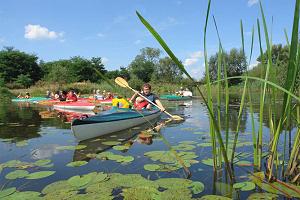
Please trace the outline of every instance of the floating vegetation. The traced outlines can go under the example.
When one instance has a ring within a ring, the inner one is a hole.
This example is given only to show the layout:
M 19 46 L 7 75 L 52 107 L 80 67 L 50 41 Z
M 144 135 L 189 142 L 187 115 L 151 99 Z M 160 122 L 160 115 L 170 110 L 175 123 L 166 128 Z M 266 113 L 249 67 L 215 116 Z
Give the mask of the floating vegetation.
M 0 198 L 2 198 L 10 195 L 14 193 L 15 191 L 16 193 L 16 188 L 14 187 L 10 188 L 9 188 L 2 190 L 0 190 Z
M 121 142 L 115 141 L 106 141 L 104 142 L 101 143 L 108 146 L 111 146 L 121 144 Z
M 86 145 L 79 145 L 75 146 L 59 146 L 55 148 L 58 150 L 79 150 L 83 149 L 87 147 Z
M 250 195 L 247 199 L 248 200 L 272 200 L 277 199 L 278 195 L 270 193 L 254 193 Z
M 75 162 L 71 162 L 66 165 L 66 166 L 71 167 L 79 167 L 87 164 L 89 162 L 85 161 L 73 161 Z
M 28 174 L 25 178 L 28 179 L 38 179 L 45 178 L 54 174 L 56 172 L 54 171 L 39 171 L 41 172 L 36 172 Z
M 13 180 L 18 178 L 22 178 L 26 177 L 29 173 L 28 171 L 24 170 L 16 170 L 11 172 L 7 174 L 6 174 L 5 178 L 8 179 Z
M 134 157 L 130 156 L 124 156 L 112 153 L 113 152 L 103 152 L 96 155 L 97 160 L 98 159 L 103 160 L 112 160 L 120 163 L 124 163 L 124 164 L 132 162 L 134 159 Z
M 130 147 L 125 145 L 119 145 L 117 146 L 113 146 L 113 149 L 120 151 L 128 150 Z
M 200 200 L 230 200 L 232 199 L 227 197 L 215 195 L 206 195 L 202 197 L 201 196 Z
M 249 191 L 254 190 L 256 186 L 255 185 L 253 182 L 245 181 L 247 182 L 243 182 L 235 183 L 233 186 L 233 188 L 236 189 L 243 191 Z

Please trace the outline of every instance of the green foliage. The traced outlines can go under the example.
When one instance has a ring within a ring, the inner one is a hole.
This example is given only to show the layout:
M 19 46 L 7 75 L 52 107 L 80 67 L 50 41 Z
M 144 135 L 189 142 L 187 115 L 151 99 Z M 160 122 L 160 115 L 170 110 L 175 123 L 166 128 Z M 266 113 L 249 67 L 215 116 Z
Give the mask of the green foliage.
M 130 74 L 127 68 L 123 67 L 120 67 L 120 70 L 115 70 L 109 71 L 106 73 L 106 77 L 109 79 L 115 79 L 117 77 L 121 77 L 127 80 L 131 79 L 130 78 Z
M 143 81 L 144 82 L 149 82 L 155 69 L 159 62 L 160 50 L 158 49 L 147 47 L 140 50 L 140 54 L 136 56 L 134 60 L 130 63 L 129 67 L 129 71 L 138 78 L 138 79 Z
M 160 59 L 158 64 L 155 69 L 152 76 L 152 80 L 156 80 L 170 83 L 174 82 L 179 81 L 182 79 L 182 74 L 183 74 L 179 68 L 176 64 L 172 59 L 168 57 L 165 57 Z M 163 81 L 162 79 L 163 77 Z
M 28 79 L 29 78 L 34 82 L 38 81 L 42 76 L 42 71 L 40 67 L 37 62 L 38 58 L 36 55 L 28 54 L 12 48 L 6 47 L 4 49 L 0 51 L 0 77 L 4 79 L 5 83 L 13 82 L 13 81 L 17 79 L 19 75 L 24 74 L 28 75 Z
M 19 75 L 18 76 L 15 81 L 15 83 L 20 85 L 21 86 L 26 88 L 30 86 L 31 84 L 32 86 L 33 80 L 31 79 L 29 74 L 23 75 L 25 74 L 21 74 Z
M 222 53 L 222 57 L 224 60 L 224 62 L 221 67 L 221 78 L 224 78 L 224 63 L 226 64 L 227 77 L 230 77 L 242 75 L 246 70 L 247 68 L 246 58 L 244 54 L 242 49 L 239 50 L 235 48 L 232 48 L 229 53 L 225 52 Z M 211 81 L 216 81 L 218 77 L 217 78 L 218 70 L 218 54 L 220 53 L 216 53 L 216 54 L 211 56 L 208 63 L 209 67 L 209 73 Z M 229 86 L 230 85 L 235 85 L 241 82 L 241 79 L 232 79 L 228 81 Z
M 134 76 L 130 76 L 132 77 L 128 82 L 131 87 L 139 91 L 144 83 L 145 82 L 137 77 L 138 76 L 132 75 Z

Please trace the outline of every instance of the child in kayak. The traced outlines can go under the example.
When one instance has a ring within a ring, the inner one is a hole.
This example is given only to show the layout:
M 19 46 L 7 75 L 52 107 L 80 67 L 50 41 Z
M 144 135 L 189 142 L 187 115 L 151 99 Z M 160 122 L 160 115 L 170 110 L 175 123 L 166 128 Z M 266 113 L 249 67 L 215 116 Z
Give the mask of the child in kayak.
M 134 108 L 137 110 L 143 110 L 141 109 L 146 108 L 149 103 L 150 102 L 148 102 L 142 97 L 137 97 L 134 104 Z
M 73 90 L 70 90 L 67 96 L 66 101 L 71 102 L 76 102 L 77 101 L 77 97 L 74 92 Z

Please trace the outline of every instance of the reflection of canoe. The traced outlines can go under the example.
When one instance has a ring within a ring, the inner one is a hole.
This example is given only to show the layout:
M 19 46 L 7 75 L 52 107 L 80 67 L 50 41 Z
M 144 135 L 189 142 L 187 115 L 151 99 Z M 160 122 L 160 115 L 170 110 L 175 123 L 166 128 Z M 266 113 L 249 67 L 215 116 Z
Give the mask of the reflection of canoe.
M 49 98 L 41 97 L 32 97 L 30 98 L 16 98 L 12 99 L 12 102 L 36 102 L 45 100 L 49 100 Z
M 161 94 L 160 99 L 172 101 L 180 101 L 185 100 L 189 100 L 193 97 L 188 96 L 184 96 L 172 95 L 162 95 Z
M 105 135 L 95 138 L 83 141 L 77 144 L 80 145 L 84 145 L 87 147 L 86 148 L 74 151 L 73 160 L 74 161 L 81 161 L 83 160 L 87 161 L 91 158 L 87 156 L 90 154 L 97 154 L 104 151 L 111 149 L 114 145 L 103 144 L 101 143 L 107 141 L 116 142 L 120 142 L 124 145 L 126 145 L 130 146 L 132 143 L 132 141 L 137 134 L 149 127 L 149 125 L 147 124 L 143 124 L 137 128 L 124 130 L 110 134 Z
M 84 119 L 77 119 L 72 122 L 71 128 L 75 136 L 79 141 L 84 140 L 115 132 L 126 129 L 143 124 L 150 120 L 152 120 L 160 116 L 161 112 L 159 110 L 145 111 L 138 112 L 134 110 L 128 109 L 111 109 L 113 110 L 106 111 L 94 116 Z
M 80 110 L 64 109 L 56 108 L 53 110 L 63 113 L 69 114 L 80 115 L 78 114 L 85 115 L 94 115 L 96 114 L 92 111 L 88 110 Z
M 95 104 L 93 103 L 92 103 L 85 101 L 78 101 L 76 102 L 61 102 L 54 105 L 53 104 L 54 109 L 63 109 L 80 110 L 93 110 L 95 108 Z

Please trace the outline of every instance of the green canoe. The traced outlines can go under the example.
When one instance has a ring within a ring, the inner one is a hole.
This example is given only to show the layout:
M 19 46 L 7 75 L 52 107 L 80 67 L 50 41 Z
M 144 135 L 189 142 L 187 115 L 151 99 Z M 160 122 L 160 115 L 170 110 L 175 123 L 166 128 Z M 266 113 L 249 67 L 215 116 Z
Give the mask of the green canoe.
M 12 102 L 36 102 L 45 100 L 49 100 L 49 98 L 41 97 L 32 97 L 30 98 L 16 98 L 12 99 Z
M 174 101 L 178 101 L 189 100 L 193 98 L 189 96 L 185 96 L 171 95 L 162 95 L 161 94 L 160 99 L 165 100 Z

